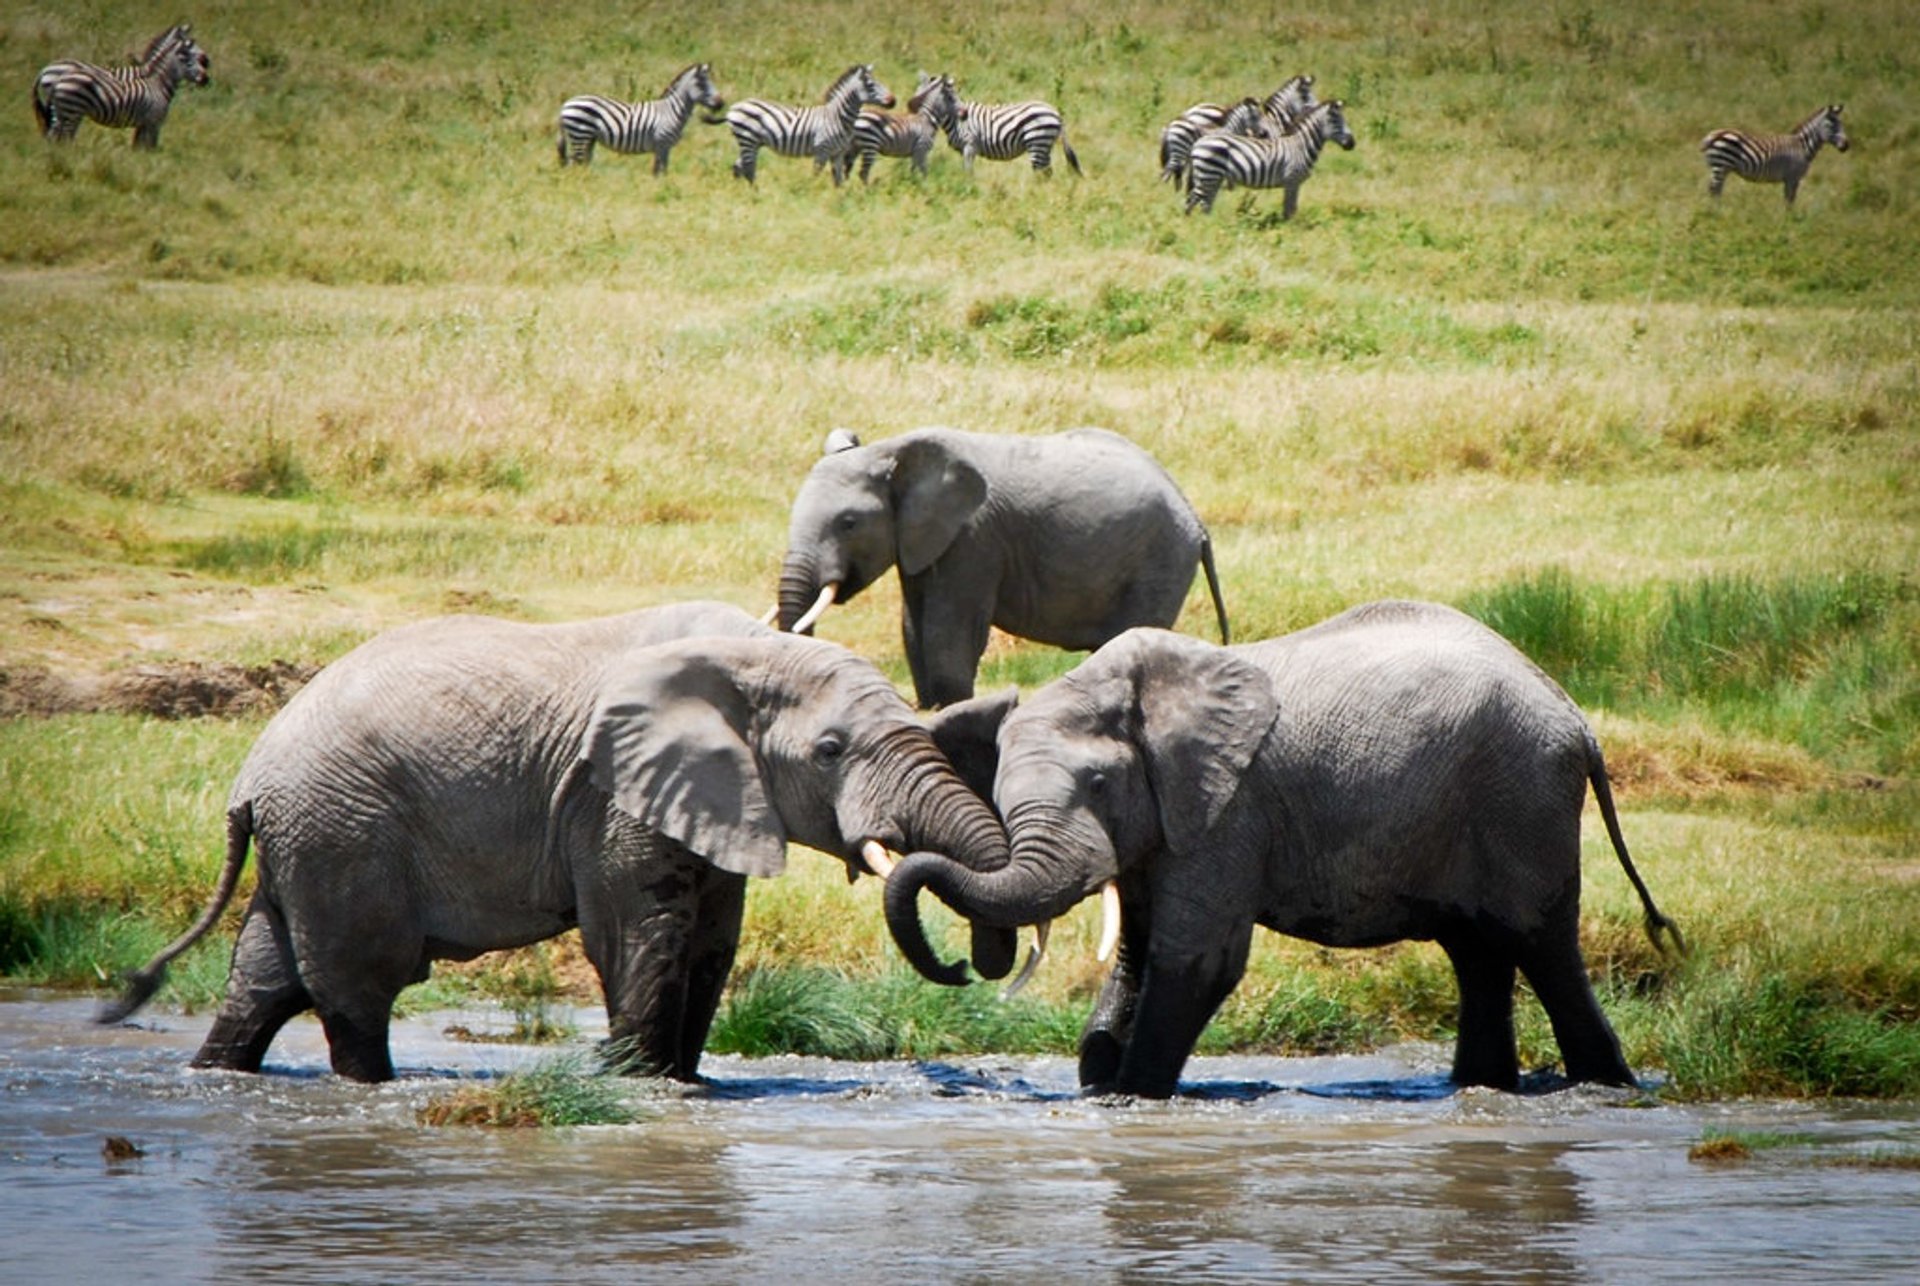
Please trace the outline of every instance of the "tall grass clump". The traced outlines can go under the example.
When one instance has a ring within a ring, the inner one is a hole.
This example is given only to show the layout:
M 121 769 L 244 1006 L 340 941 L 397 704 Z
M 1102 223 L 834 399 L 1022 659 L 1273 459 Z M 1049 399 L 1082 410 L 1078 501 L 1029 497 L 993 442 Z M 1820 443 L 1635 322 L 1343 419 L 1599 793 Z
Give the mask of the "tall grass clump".
M 628 1124 L 639 1118 L 634 1108 L 627 1102 L 623 1085 L 613 1074 L 598 1068 L 583 1054 L 545 1059 L 526 1070 L 509 1074 L 494 1083 L 465 1087 L 422 1108 L 418 1114 L 421 1123 L 432 1126 L 480 1126 L 506 1128 L 548 1128 Z

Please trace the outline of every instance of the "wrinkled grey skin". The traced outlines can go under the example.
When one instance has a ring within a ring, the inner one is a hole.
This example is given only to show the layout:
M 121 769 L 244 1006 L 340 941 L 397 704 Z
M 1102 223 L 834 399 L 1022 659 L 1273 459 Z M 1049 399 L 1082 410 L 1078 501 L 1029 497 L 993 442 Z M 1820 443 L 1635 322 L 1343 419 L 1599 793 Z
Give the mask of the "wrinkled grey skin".
M 1200 565 L 1205 567 L 1224 639 L 1228 631 L 1207 533 L 1176 485 L 1149 454 L 1116 434 L 1090 427 L 1042 437 L 1001 436 L 930 427 L 863 447 L 852 434 L 837 430 L 795 497 L 779 591 L 778 622 L 790 630 L 828 584 L 839 585 L 834 601 L 845 603 L 896 565 L 901 577 L 905 650 L 919 702 L 929 708 L 969 698 L 991 626 L 1020 637 L 1068 649 L 1093 649 L 1131 626 L 1173 624 Z
M 937 962 L 920 931 L 915 900 L 923 886 L 975 921 L 1005 925 L 1046 922 L 1116 878 L 1123 905 L 1121 952 L 1082 1036 L 1079 1079 L 1090 1090 L 1168 1096 L 1205 1023 L 1242 976 L 1255 924 L 1330 946 L 1374 946 L 1405 939 L 1438 940 L 1454 966 L 1461 994 L 1455 1081 L 1513 1089 L 1519 1073 L 1512 1023 L 1514 973 L 1524 972 L 1548 1014 L 1570 1079 L 1629 1085 L 1634 1078 L 1591 991 L 1578 945 L 1580 815 L 1590 781 L 1617 854 L 1643 899 L 1650 935 L 1672 930 L 1641 884 L 1621 839 L 1600 752 L 1585 718 L 1558 686 L 1497 635 L 1457 611 L 1430 603 L 1376 602 L 1283 638 L 1228 649 L 1157 630 L 1131 631 L 1009 713 L 1011 697 L 983 698 L 942 714 L 982 727 L 1000 717 L 994 799 L 1008 826 L 1013 858 L 1004 869 L 975 874 L 938 855 L 911 854 L 888 879 L 888 921 L 904 952 L 926 976 L 953 983 L 965 972 Z
M 615 1055 L 625 1069 L 692 1080 L 736 949 L 747 875 L 778 875 L 790 839 L 842 858 L 855 875 L 863 841 L 939 849 L 969 863 L 1004 863 L 1004 832 L 986 804 L 959 780 L 905 700 L 874 667 L 838 646 L 776 633 L 725 604 L 683 604 L 570 624 L 535 625 L 478 617 L 446 617 L 391 630 L 328 666 L 271 721 L 247 757 L 228 799 L 229 850 L 220 888 L 202 921 L 130 980 L 129 993 L 101 1019 L 117 1022 L 153 992 L 168 961 L 212 925 L 237 883 L 250 838 L 258 849 L 259 883 L 234 949 L 226 997 L 194 1065 L 257 1072 L 277 1030 L 300 1011 L 318 1010 L 336 1073 L 366 1082 L 390 1079 L 389 1012 L 399 991 L 428 977 L 431 963 L 544 940 L 577 925 L 604 989 Z M 987 964 L 1004 974 L 1013 954 L 1011 933 L 987 933 L 1002 957 Z

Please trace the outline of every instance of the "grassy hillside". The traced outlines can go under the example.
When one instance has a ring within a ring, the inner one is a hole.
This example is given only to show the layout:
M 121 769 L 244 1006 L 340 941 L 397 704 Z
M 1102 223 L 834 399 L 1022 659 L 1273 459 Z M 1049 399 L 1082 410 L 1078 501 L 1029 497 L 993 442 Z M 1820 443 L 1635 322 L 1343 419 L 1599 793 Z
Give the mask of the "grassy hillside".
M 1102 423 L 1157 453 L 1213 528 L 1236 632 L 1254 638 L 1387 594 L 1455 601 L 1520 641 L 1597 714 L 1643 873 L 1700 949 L 1681 967 L 1652 959 L 1604 842 L 1589 836 L 1589 946 L 1632 1055 L 1696 1091 L 1920 1092 L 1916 831 L 1920 750 L 1920 52 L 1911 5 L 1368 5 L 1351 12 L 1100 4 L 921 12 L 741 1 L 600 16 L 556 6 L 202 4 L 186 15 L 106 2 L 0 12 L 0 58 L 21 95 L 51 58 L 117 59 L 183 15 L 213 58 L 213 84 L 178 97 L 155 154 L 89 123 L 72 146 L 50 151 L 21 107 L 0 137 L 0 702 L 26 709 L 51 685 L 96 693 L 148 666 L 322 664 L 380 627 L 453 609 L 553 620 L 696 595 L 769 605 L 792 491 L 834 425 L 880 436 L 931 422 L 1016 433 Z M 0 972 L 79 983 L 130 963 L 181 925 L 212 881 L 224 790 L 263 714 L 172 723 L 113 711 L 0 720 Z M 723 95 L 808 102 L 856 59 L 905 97 L 919 69 L 952 71 L 969 98 L 1048 98 L 1062 108 L 1084 177 L 935 155 L 924 181 L 884 160 L 873 185 L 835 188 L 805 162 L 763 155 L 755 188 L 733 179 L 727 130 L 695 122 L 660 180 L 642 157 L 557 166 L 553 117 L 572 93 L 651 97 L 689 60 L 711 61 Z M 815 858 L 754 893 L 730 1040 L 833 1041 L 762 1020 L 852 988 L 842 1049 L 1059 1044 L 1097 979 L 1076 917 L 1025 1026 L 901 979 L 873 897 Z M 1333 956 L 1269 938 L 1210 1040 L 1285 1049 L 1446 1033 L 1452 994 L 1439 955 L 1425 946 Z M 1325 154 L 1289 223 L 1274 192 L 1188 218 L 1156 174 L 1159 125 L 1189 103 L 1263 92 L 1303 70 L 1345 102 L 1357 149 Z M 1777 189 L 1733 182 L 1712 204 L 1697 140 L 1722 124 L 1783 131 L 1826 102 L 1845 102 L 1850 152 L 1822 151 L 1790 212 Z M 891 578 L 821 627 L 904 679 Z M 985 681 L 1042 683 L 1076 658 L 997 638 Z M 224 974 L 219 942 L 179 977 L 177 999 L 203 1001 Z M 1211 612 L 1196 593 L 1184 624 L 1208 636 Z

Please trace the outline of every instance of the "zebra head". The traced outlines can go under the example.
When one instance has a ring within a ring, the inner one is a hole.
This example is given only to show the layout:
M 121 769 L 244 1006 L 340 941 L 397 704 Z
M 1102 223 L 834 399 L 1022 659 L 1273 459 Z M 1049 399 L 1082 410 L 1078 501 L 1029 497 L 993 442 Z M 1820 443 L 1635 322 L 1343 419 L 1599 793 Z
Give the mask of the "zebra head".
M 871 104 L 891 109 L 895 104 L 895 96 L 874 76 L 871 64 L 856 64 L 838 78 L 823 97 L 823 102 L 833 105 L 843 105 L 850 97 L 855 106 Z
M 156 40 L 153 48 L 164 60 L 165 72 L 176 84 L 182 81 L 195 86 L 206 86 L 209 82 L 210 59 L 192 38 L 190 26 L 183 24 L 172 29 Z
M 720 111 L 727 105 L 715 88 L 711 75 L 711 64 L 698 62 L 683 69 L 668 86 L 661 98 L 669 100 L 682 99 L 713 111 Z
M 1267 115 L 1279 121 L 1283 127 L 1289 126 L 1317 103 L 1313 93 L 1313 75 L 1303 74 L 1292 77 L 1264 99 L 1262 106 Z
M 1834 104 L 1826 107 L 1818 116 L 1818 129 L 1821 140 L 1831 144 L 1837 151 L 1844 152 L 1848 150 L 1850 145 L 1840 118 L 1844 105 Z
M 1336 142 L 1343 150 L 1352 150 L 1355 146 L 1355 139 L 1345 121 L 1343 100 L 1334 100 L 1316 105 L 1300 118 L 1297 128 L 1302 131 L 1313 131 L 1320 140 Z
M 908 111 L 918 113 L 923 112 L 937 129 L 951 130 L 960 115 L 959 102 L 953 78 L 950 74 L 933 75 L 922 71 L 914 94 L 908 102 Z

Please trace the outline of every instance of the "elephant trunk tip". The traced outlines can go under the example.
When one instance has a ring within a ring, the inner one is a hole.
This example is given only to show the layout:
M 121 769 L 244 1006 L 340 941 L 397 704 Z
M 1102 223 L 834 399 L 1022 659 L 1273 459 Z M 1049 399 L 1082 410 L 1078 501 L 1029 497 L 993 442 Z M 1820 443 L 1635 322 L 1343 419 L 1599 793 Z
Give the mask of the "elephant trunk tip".
M 940 985 L 961 986 L 968 982 L 965 961 L 945 962 L 940 960 L 927 938 L 918 913 L 918 894 L 949 861 L 937 854 L 917 852 L 902 858 L 887 880 L 883 900 L 888 926 L 903 954 L 921 976 Z

